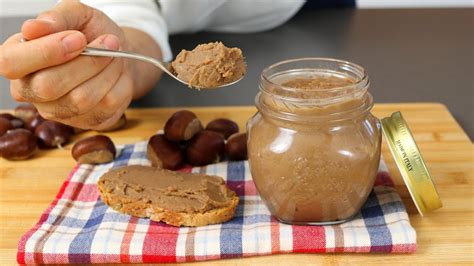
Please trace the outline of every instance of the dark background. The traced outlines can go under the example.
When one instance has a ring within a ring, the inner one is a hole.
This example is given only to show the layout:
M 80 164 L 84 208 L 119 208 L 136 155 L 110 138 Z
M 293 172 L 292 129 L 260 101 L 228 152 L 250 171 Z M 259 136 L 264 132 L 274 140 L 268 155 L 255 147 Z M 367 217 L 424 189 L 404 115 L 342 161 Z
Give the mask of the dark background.
M 242 34 L 202 33 L 170 36 L 170 41 L 175 56 L 182 49 L 193 49 L 197 44 L 220 40 L 228 46 L 237 46 L 243 50 L 248 66 L 248 73 L 242 81 L 235 85 L 218 90 L 200 91 L 191 90 L 165 76 L 149 94 L 131 105 L 135 107 L 180 106 L 236 105 L 252 105 L 254 97 L 257 92 L 260 73 L 266 66 L 285 59 L 303 57 L 332 57 L 355 62 L 365 67 L 371 79 L 370 90 L 377 103 L 400 102 L 440 102 L 445 104 L 473 140 L 474 134 L 474 100 L 473 96 L 474 84 L 474 9 L 413 9 L 361 10 L 349 9 L 336 9 L 302 10 L 292 19 L 282 26 L 270 31 L 252 34 Z M 2 23 L 1 39 L 18 30 L 24 18 L 6 20 L 6 24 Z M 6 108 L 15 106 L 8 97 L 8 82 L 0 77 L 1 97 L 1 107 Z

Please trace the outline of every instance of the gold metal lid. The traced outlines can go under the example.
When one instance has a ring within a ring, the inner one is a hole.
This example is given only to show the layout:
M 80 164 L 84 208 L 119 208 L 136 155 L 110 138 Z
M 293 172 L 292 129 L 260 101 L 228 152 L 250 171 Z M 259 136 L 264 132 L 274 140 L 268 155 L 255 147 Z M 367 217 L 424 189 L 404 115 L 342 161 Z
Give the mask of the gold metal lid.
M 395 112 L 389 117 L 383 118 L 381 121 L 383 134 L 400 172 L 415 204 L 420 214 L 423 215 L 429 212 L 442 207 L 442 203 L 429 173 L 424 162 L 417 146 L 411 132 L 402 116 L 400 112 Z

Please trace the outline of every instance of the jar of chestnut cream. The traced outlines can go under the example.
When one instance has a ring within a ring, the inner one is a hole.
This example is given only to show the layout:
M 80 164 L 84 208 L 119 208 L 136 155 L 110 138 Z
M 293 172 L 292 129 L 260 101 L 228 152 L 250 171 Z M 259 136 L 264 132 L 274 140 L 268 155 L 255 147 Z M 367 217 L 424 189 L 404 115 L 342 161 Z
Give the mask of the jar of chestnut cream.
M 260 195 L 273 215 L 282 222 L 309 224 L 327 224 L 343 222 L 357 213 L 365 202 L 373 186 L 379 165 L 381 148 L 381 132 L 379 120 L 372 115 L 373 99 L 368 91 L 369 79 L 365 70 L 360 66 L 346 61 L 322 58 L 303 58 L 292 60 L 282 61 L 263 70 L 259 86 L 260 90 L 256 97 L 257 114 L 248 121 L 248 157 L 252 176 Z

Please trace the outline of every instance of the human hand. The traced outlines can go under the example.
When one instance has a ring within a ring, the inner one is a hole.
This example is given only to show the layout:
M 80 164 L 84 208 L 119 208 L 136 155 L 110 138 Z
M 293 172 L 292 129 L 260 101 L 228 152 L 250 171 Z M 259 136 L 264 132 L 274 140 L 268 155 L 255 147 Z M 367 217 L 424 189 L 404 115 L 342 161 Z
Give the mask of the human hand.
M 20 33 L 13 35 L 0 46 L 0 74 L 11 80 L 11 96 L 18 101 L 33 103 L 44 118 L 57 121 L 84 129 L 101 129 L 109 127 L 117 121 L 131 102 L 133 95 L 133 87 L 132 76 L 129 64 L 124 59 L 102 57 L 80 56 L 81 51 L 87 46 L 117 50 L 127 50 L 128 45 L 122 29 L 103 13 L 74 0 L 64 0 L 51 10 L 41 14 L 35 19 L 25 21 Z M 23 36 L 28 42 L 20 42 Z

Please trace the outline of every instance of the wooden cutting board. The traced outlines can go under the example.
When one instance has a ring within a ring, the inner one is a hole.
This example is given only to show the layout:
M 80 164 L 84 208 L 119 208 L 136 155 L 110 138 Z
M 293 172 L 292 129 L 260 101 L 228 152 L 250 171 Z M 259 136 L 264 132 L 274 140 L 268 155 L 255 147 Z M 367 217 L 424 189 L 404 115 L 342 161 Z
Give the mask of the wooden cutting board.
M 370 263 L 379 264 L 383 263 L 404 264 L 434 263 L 439 264 L 458 262 L 474 264 L 474 214 L 473 210 L 474 178 L 474 153 L 473 144 L 457 123 L 444 105 L 435 103 L 416 103 L 412 104 L 377 104 L 372 111 L 379 118 L 387 116 L 400 109 L 411 128 L 419 147 L 436 184 L 444 205 L 442 209 L 436 211 L 425 217 L 419 216 L 413 204 L 385 144 L 382 151 L 399 192 L 407 206 L 411 222 L 418 234 L 418 251 L 412 255 L 372 254 L 291 254 L 266 256 L 197 263 L 192 265 L 218 264 L 223 265 L 253 265 L 259 263 L 270 264 L 295 265 L 319 263 Z M 70 155 L 71 143 L 62 150 L 57 149 L 38 153 L 34 158 L 26 161 L 11 162 L 0 159 L 0 265 L 8 265 L 15 264 L 17 243 L 21 235 L 37 222 L 41 214 L 54 198 L 60 186 L 75 163 Z M 129 122 L 126 129 L 108 134 L 116 144 L 126 144 L 148 139 L 153 134 L 162 127 L 169 116 L 178 109 L 174 108 L 155 108 L 151 109 L 132 109 L 127 112 Z M 256 112 L 255 107 L 208 107 L 204 108 L 191 108 L 205 124 L 214 118 L 225 117 L 237 121 L 244 130 L 247 119 Z M 75 137 L 75 140 L 96 133 L 88 132 Z

